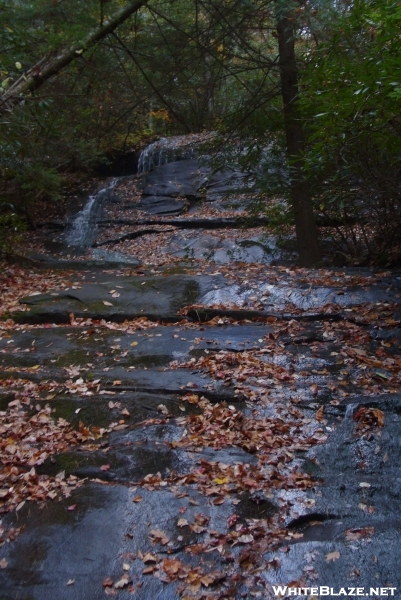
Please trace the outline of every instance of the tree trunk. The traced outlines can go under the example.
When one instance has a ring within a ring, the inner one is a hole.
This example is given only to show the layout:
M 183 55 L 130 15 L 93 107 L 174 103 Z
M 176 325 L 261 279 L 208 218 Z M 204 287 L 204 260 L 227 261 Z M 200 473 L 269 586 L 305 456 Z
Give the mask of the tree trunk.
M 0 100 L 0 116 L 12 111 L 25 97 L 28 94 L 33 92 L 37 89 L 46 81 L 58 73 L 65 67 L 73 61 L 85 51 L 98 42 L 103 39 L 142 7 L 147 4 L 148 0 L 137 1 L 130 2 L 122 9 L 115 14 L 112 18 L 93 30 L 83 39 L 74 44 L 69 48 L 61 51 L 55 56 L 42 59 L 17 80 L 8 90 L 1 95 Z
M 287 155 L 290 171 L 291 200 L 294 212 L 298 251 L 301 267 L 315 267 L 321 260 L 321 253 L 318 240 L 318 232 L 314 218 L 309 185 L 304 175 L 304 156 L 305 142 L 301 116 L 297 105 L 298 83 L 298 74 L 295 56 L 294 39 L 294 29 L 291 18 L 287 11 L 278 15 L 277 24 L 281 86 L 283 104 L 287 151 Z

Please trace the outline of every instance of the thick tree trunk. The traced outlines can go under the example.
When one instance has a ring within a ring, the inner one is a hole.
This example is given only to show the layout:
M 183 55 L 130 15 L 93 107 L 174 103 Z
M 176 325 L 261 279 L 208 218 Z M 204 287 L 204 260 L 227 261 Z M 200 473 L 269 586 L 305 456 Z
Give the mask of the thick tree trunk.
M 301 266 L 308 267 L 316 266 L 321 260 L 321 253 L 318 240 L 318 232 L 314 218 L 312 202 L 311 203 L 309 185 L 304 175 L 304 160 L 303 156 L 305 145 L 304 135 L 301 116 L 297 105 L 298 83 L 298 74 L 295 56 L 294 39 L 294 29 L 290 16 L 285 13 L 278 15 L 277 24 L 280 72 L 287 148 L 287 154 L 290 170 L 291 199 L 294 211 L 298 251 Z
M 40 61 L 25 73 L 5 92 L 0 96 L 0 116 L 12 111 L 28 94 L 36 90 L 46 81 L 58 73 L 75 59 L 92 46 L 103 39 L 142 7 L 147 4 L 148 0 L 139 1 L 130 2 L 122 9 L 115 14 L 110 20 L 103 23 L 97 28 L 93 30 L 83 39 L 74 44 L 69 48 L 65 50 L 61 50 L 56 56 L 45 58 Z

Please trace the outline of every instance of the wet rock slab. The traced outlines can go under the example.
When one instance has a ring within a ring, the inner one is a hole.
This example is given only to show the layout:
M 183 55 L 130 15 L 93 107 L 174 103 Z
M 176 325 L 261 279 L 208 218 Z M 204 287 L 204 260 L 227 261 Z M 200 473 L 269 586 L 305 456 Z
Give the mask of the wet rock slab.
M 270 264 L 279 254 L 279 252 L 275 245 L 274 240 L 266 241 L 261 235 L 250 237 L 246 239 L 241 238 L 233 239 L 223 234 L 212 235 L 205 232 L 194 232 L 191 230 L 184 231 L 172 236 L 169 246 L 162 247 L 162 251 L 170 254 L 174 257 L 211 260 L 217 264 L 226 264 L 231 262 L 260 263 Z
M 187 509 L 185 515 L 189 522 L 193 522 L 196 513 L 201 512 L 211 519 L 210 526 L 216 528 L 233 512 L 234 507 L 230 504 L 215 506 L 208 504 L 193 491 L 189 497 L 177 499 L 168 491 L 150 492 L 125 486 L 89 483 L 67 500 L 49 502 L 41 511 L 36 507 L 31 508 L 26 530 L 7 551 L 8 566 L 0 571 L 1 600 L 53 600 L 57 598 L 64 600 L 96 600 L 106 597 L 101 583 L 108 576 L 115 582 L 127 574 L 135 590 L 135 597 L 144 600 L 154 597 L 163 600 L 173 600 L 177 598 L 176 584 L 166 585 L 150 575 L 143 575 L 144 564 L 137 556 L 138 551 L 163 553 L 166 557 L 181 559 L 187 564 L 198 562 L 183 552 L 186 545 L 202 541 L 203 536 L 194 534 L 186 527 L 180 528 L 176 525 L 180 515 L 179 509 Z M 171 541 L 168 547 L 152 544 L 149 535 L 151 528 L 163 530 Z M 216 553 L 203 559 L 203 567 L 206 571 L 218 569 L 223 560 Z M 124 599 L 131 598 L 132 594 L 125 588 L 118 597 Z M 28 515 L 26 510 L 20 513 L 20 522 L 25 522 Z M 132 502 L 132 498 L 139 494 L 142 498 L 142 502 Z M 190 505 L 189 498 L 200 503 L 196 506 Z M 77 504 L 74 511 L 67 510 L 72 504 Z M 123 564 L 129 565 L 129 571 L 123 570 Z M 73 578 L 74 584 L 67 585 Z
M 299 284 L 295 281 L 277 284 L 267 281 L 255 282 L 252 286 L 237 284 L 224 286 L 206 293 L 200 300 L 204 305 L 221 303 L 226 304 L 230 302 L 239 306 L 244 306 L 256 296 L 264 307 L 276 310 L 282 310 L 291 306 L 304 310 L 312 310 L 328 304 L 333 304 L 344 308 L 366 303 L 387 302 L 400 302 L 401 296 L 401 286 L 394 279 L 392 288 L 388 290 L 389 282 L 369 286 L 357 287 L 349 287 L 345 289 L 334 287 L 317 286 L 305 284 Z
M 76 289 L 56 290 L 51 293 L 38 295 L 22 298 L 20 302 L 30 307 L 30 313 L 13 314 L 13 318 L 21 322 L 42 323 L 59 323 L 68 322 L 70 313 L 80 317 L 102 318 L 122 321 L 126 319 L 144 316 L 153 319 L 177 320 L 178 316 L 177 311 L 188 304 L 196 303 L 208 291 L 218 288 L 224 284 L 224 278 L 220 276 L 199 276 L 177 275 L 157 277 L 148 276 L 144 277 L 116 277 L 111 275 L 100 280 L 89 283 L 84 283 Z
M 212 168 L 202 163 L 201 159 L 188 159 L 169 163 L 159 166 L 150 172 L 143 175 L 140 182 L 143 196 L 151 196 L 184 197 L 194 200 L 203 199 L 209 202 L 221 201 L 221 199 L 235 193 L 248 192 L 255 187 L 253 179 L 240 171 L 227 169 L 214 174 Z
M 191 159 L 164 164 L 142 176 L 141 181 L 142 192 L 144 196 L 185 197 L 200 198 L 199 190 L 207 181 L 207 168 L 201 168 L 197 159 Z
M 4 367 L 14 365 L 17 360 L 21 366 L 29 367 L 37 364 L 53 370 L 58 370 L 75 365 L 92 372 L 104 368 L 121 370 L 136 368 L 140 370 L 169 367 L 171 361 L 183 362 L 207 355 L 208 352 L 221 350 L 238 351 L 262 347 L 265 338 L 272 330 L 270 325 L 256 324 L 245 325 L 197 327 L 184 329 L 176 326 L 158 326 L 147 329 L 127 332 L 90 326 L 86 329 L 69 327 L 61 329 L 57 328 L 42 328 L 26 331 L 14 332 L 12 338 L 5 337 L 0 340 L 0 363 Z M 181 369 L 173 373 L 179 378 Z M 102 371 L 103 378 L 107 376 L 108 371 Z
M 331 429 L 327 443 L 310 451 L 304 460 L 303 469 L 318 478 L 319 484 L 312 495 L 313 507 L 298 506 L 294 498 L 295 515 L 292 524 L 293 529 L 302 535 L 290 546 L 290 550 L 282 559 L 282 565 L 274 577 L 266 577 L 273 582 L 298 580 L 300 571 L 309 582 L 308 586 L 321 585 L 332 587 L 337 594 L 342 587 L 365 587 L 363 595 L 370 595 L 370 588 L 396 587 L 397 591 L 375 594 L 380 597 L 391 596 L 398 597 L 401 581 L 399 566 L 399 538 L 401 531 L 401 517 L 399 511 L 399 500 L 401 489 L 400 452 L 399 434 L 401 422 L 401 400 L 399 394 L 356 397 L 345 402 L 340 418 L 330 418 L 322 423 Z M 351 418 L 361 402 L 366 407 L 379 408 L 384 411 L 385 421 L 383 429 L 376 429 L 362 435 L 356 431 L 356 422 Z
M 163 215 L 167 216 L 174 215 L 178 215 L 185 211 L 188 205 L 187 201 L 185 199 L 175 198 L 168 196 L 143 196 L 142 200 L 135 206 L 140 210 L 152 215 Z
M 256 301 L 260 309 L 273 312 L 293 309 L 314 310 L 326 304 L 336 305 L 341 309 L 365 303 L 388 302 L 399 302 L 401 297 L 399 280 L 387 281 L 375 285 L 342 289 L 338 287 L 312 286 L 294 281 L 277 284 L 270 281 L 268 274 L 264 280 L 248 284 L 231 284 L 221 275 L 181 275 L 117 277 L 106 273 L 91 276 L 96 280 L 89 283 L 88 279 L 75 289 L 54 290 L 54 292 L 21 298 L 20 302 L 30 307 L 29 312 L 15 313 L 11 317 L 19 322 L 36 323 L 64 323 L 69 321 L 71 312 L 77 317 L 85 317 L 118 321 L 144 316 L 154 320 L 176 321 L 179 317 L 178 311 L 185 306 L 198 303 L 207 306 L 218 304 L 245 308 Z M 221 261 L 226 262 L 224 256 L 230 253 L 230 249 L 212 248 L 213 254 L 222 254 Z M 208 245 L 204 240 L 198 248 L 207 254 L 210 250 Z M 259 252 L 266 253 L 255 241 L 252 246 Z M 189 245 L 183 253 L 192 251 Z

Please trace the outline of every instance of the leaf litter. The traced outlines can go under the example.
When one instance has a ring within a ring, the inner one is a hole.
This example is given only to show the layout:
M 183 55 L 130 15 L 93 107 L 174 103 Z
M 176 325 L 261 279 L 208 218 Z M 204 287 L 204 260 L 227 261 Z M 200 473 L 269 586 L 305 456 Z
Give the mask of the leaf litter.
M 287 547 L 303 534 L 286 529 L 284 524 L 294 511 L 286 493 L 293 490 L 300 495 L 318 485 L 314 478 L 300 470 L 296 454 L 327 441 L 325 406 L 316 409 L 315 418 L 306 416 L 299 406 L 300 397 L 319 398 L 322 383 L 314 383 L 310 370 L 294 371 L 287 346 L 293 338 L 302 340 L 303 325 L 295 319 L 283 321 L 278 314 L 264 318 L 274 332 L 262 338 L 262 347 L 238 352 L 210 350 L 205 356 L 182 363 L 174 361 L 169 368 L 191 368 L 233 387 L 236 395 L 245 405 L 210 402 L 206 396 L 188 393 L 182 397 L 182 405 L 193 405 L 198 412 L 174 418 L 163 404 L 158 407 L 165 420 L 149 419 L 141 424 L 143 428 L 172 418 L 182 429 L 182 437 L 169 443 L 172 448 L 182 448 L 195 453 L 203 448 L 238 448 L 256 457 L 256 462 L 231 464 L 200 458 L 190 473 L 149 474 L 136 484 L 149 492 L 167 488 L 176 497 L 189 497 L 188 505 L 199 506 L 194 493 L 211 501 L 217 507 L 232 504 L 233 510 L 220 530 L 210 528 L 209 517 L 198 511 L 193 518 L 177 518 L 178 529 L 189 529 L 199 540 L 184 547 L 189 560 L 167 557 L 159 551 L 164 547 L 169 549 L 174 541 L 162 529 L 149 529 L 149 543 L 156 549 L 142 553 L 143 575 L 153 575 L 165 583 L 177 583 L 177 594 L 184 598 L 228 598 L 243 584 L 263 592 L 264 588 L 257 574 L 258 569 L 277 569 L 281 563 L 278 556 L 268 560 L 263 556 Z M 79 368 L 66 373 L 71 376 L 61 384 L 43 380 L 38 384 L 18 376 L 1 380 L 1 388 L 14 393 L 14 399 L 0 414 L 0 459 L 0 513 L 19 508 L 27 501 L 50 501 L 60 496 L 68 496 L 85 481 L 60 473 L 55 477 L 37 475 L 36 468 L 50 456 L 84 444 L 86 448 L 110 431 L 126 424 L 112 424 L 107 429 L 87 428 L 82 421 L 76 431 L 66 420 L 52 418 L 51 399 L 61 390 L 82 396 L 102 394 L 101 384 L 81 377 Z M 400 324 L 398 304 L 389 302 L 352 306 L 342 313 L 342 320 L 322 320 L 318 322 L 316 339 L 308 344 L 316 354 L 327 342 L 336 344 L 333 353 L 340 377 L 327 383 L 333 396 L 332 406 L 362 391 L 369 396 L 387 391 L 392 394 L 400 388 L 400 355 L 390 351 L 393 343 L 385 342 L 372 349 L 369 327 L 389 329 Z M 387 273 L 363 277 L 321 270 L 318 275 L 301 269 L 268 268 L 248 264 L 242 271 L 219 265 L 219 270 L 232 282 L 256 281 L 262 275 L 272 281 L 289 275 L 312 286 L 327 285 L 339 287 L 370 284 Z M 33 273 L 27 278 L 23 269 L 6 267 L 6 294 L 2 300 L 2 313 L 22 307 L 17 301 L 23 294 L 48 292 L 51 288 L 74 286 L 69 274 L 50 274 L 42 279 Z M 150 329 L 159 325 L 144 318 L 118 323 L 77 319 L 72 315 L 69 327 L 130 332 Z M 360 405 L 353 416 L 356 436 L 375 436 L 385 424 L 383 411 Z M 277 512 L 264 518 L 242 520 L 235 511 L 244 494 L 275 502 L 279 508 Z M 114 581 L 108 577 L 103 582 L 104 589 L 113 595 L 124 589 L 133 590 L 135 586 L 127 574 Z M 217 555 L 223 561 L 215 571 L 193 564 L 193 558 Z M 18 325 L 10 319 L 1 323 L 0 334 L 8 337 L 14 331 L 34 329 L 39 326 Z M 352 541 L 375 535 L 373 526 L 346 531 L 346 539 Z M 217 317 L 203 324 L 203 328 L 237 321 L 231 317 Z M 338 313 L 338 306 L 328 304 L 320 307 L 321 314 L 332 315 Z M 0 529 L 1 540 L 14 539 L 20 531 Z M 174 324 L 182 328 L 199 328 L 199 324 L 182 320 Z M 339 560 L 340 552 L 326 554 L 327 563 Z M 290 402 L 283 404 L 283 387 L 290 390 Z M 46 393 L 51 403 L 44 406 L 37 401 Z M 306 313 L 287 304 L 296 317 Z M 257 296 L 248 306 L 259 308 Z M 133 503 L 141 503 L 143 496 L 134 496 Z M 27 375 L 35 371 L 36 366 L 25 369 Z M 231 307 L 220 305 L 215 307 L 224 310 Z M 196 263 L 196 269 L 209 269 Z

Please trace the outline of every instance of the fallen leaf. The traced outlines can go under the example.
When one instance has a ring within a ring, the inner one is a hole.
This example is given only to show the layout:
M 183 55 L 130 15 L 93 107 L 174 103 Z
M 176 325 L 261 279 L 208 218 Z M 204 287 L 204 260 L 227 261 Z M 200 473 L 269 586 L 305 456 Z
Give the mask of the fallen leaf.
M 374 527 L 363 527 L 365 528 L 360 528 L 350 529 L 346 530 L 345 536 L 348 541 L 358 540 L 359 539 L 373 535 L 374 531 L 375 531 Z
M 156 569 L 157 568 L 156 565 L 152 565 L 150 566 L 149 566 L 144 569 L 143 568 L 142 574 L 152 574 Z
M 316 419 L 319 423 L 320 422 L 323 420 L 323 415 L 325 406 L 323 405 L 317 410 L 316 415 Z
M 143 557 L 142 560 L 145 564 L 155 562 L 153 563 L 157 563 L 157 559 L 154 555 L 150 553 L 146 553 Z
M 163 531 L 159 530 L 151 530 L 150 533 L 150 538 L 151 536 L 153 542 L 158 543 L 164 545 L 168 544 L 170 540 L 166 534 Z
M 161 564 L 161 569 L 171 577 L 171 576 L 175 576 L 183 566 L 182 562 L 180 560 L 176 559 L 170 559 L 166 558 Z
M 230 482 L 228 477 L 223 477 L 225 478 L 215 478 L 212 482 L 217 484 L 218 485 L 223 485 Z
M 125 577 L 122 578 L 114 584 L 114 588 L 118 589 L 122 589 L 128 585 L 129 583 L 129 579 Z
M 340 552 L 336 551 L 333 552 L 329 553 L 325 556 L 325 558 L 326 562 L 335 561 L 339 559 L 340 557 Z
M 183 527 L 189 525 L 188 521 L 186 519 L 180 518 L 177 523 L 178 528 L 179 527 Z
M 254 539 L 253 535 L 249 534 L 242 534 L 238 539 L 239 542 L 245 544 L 246 544 L 250 543 L 254 541 Z

